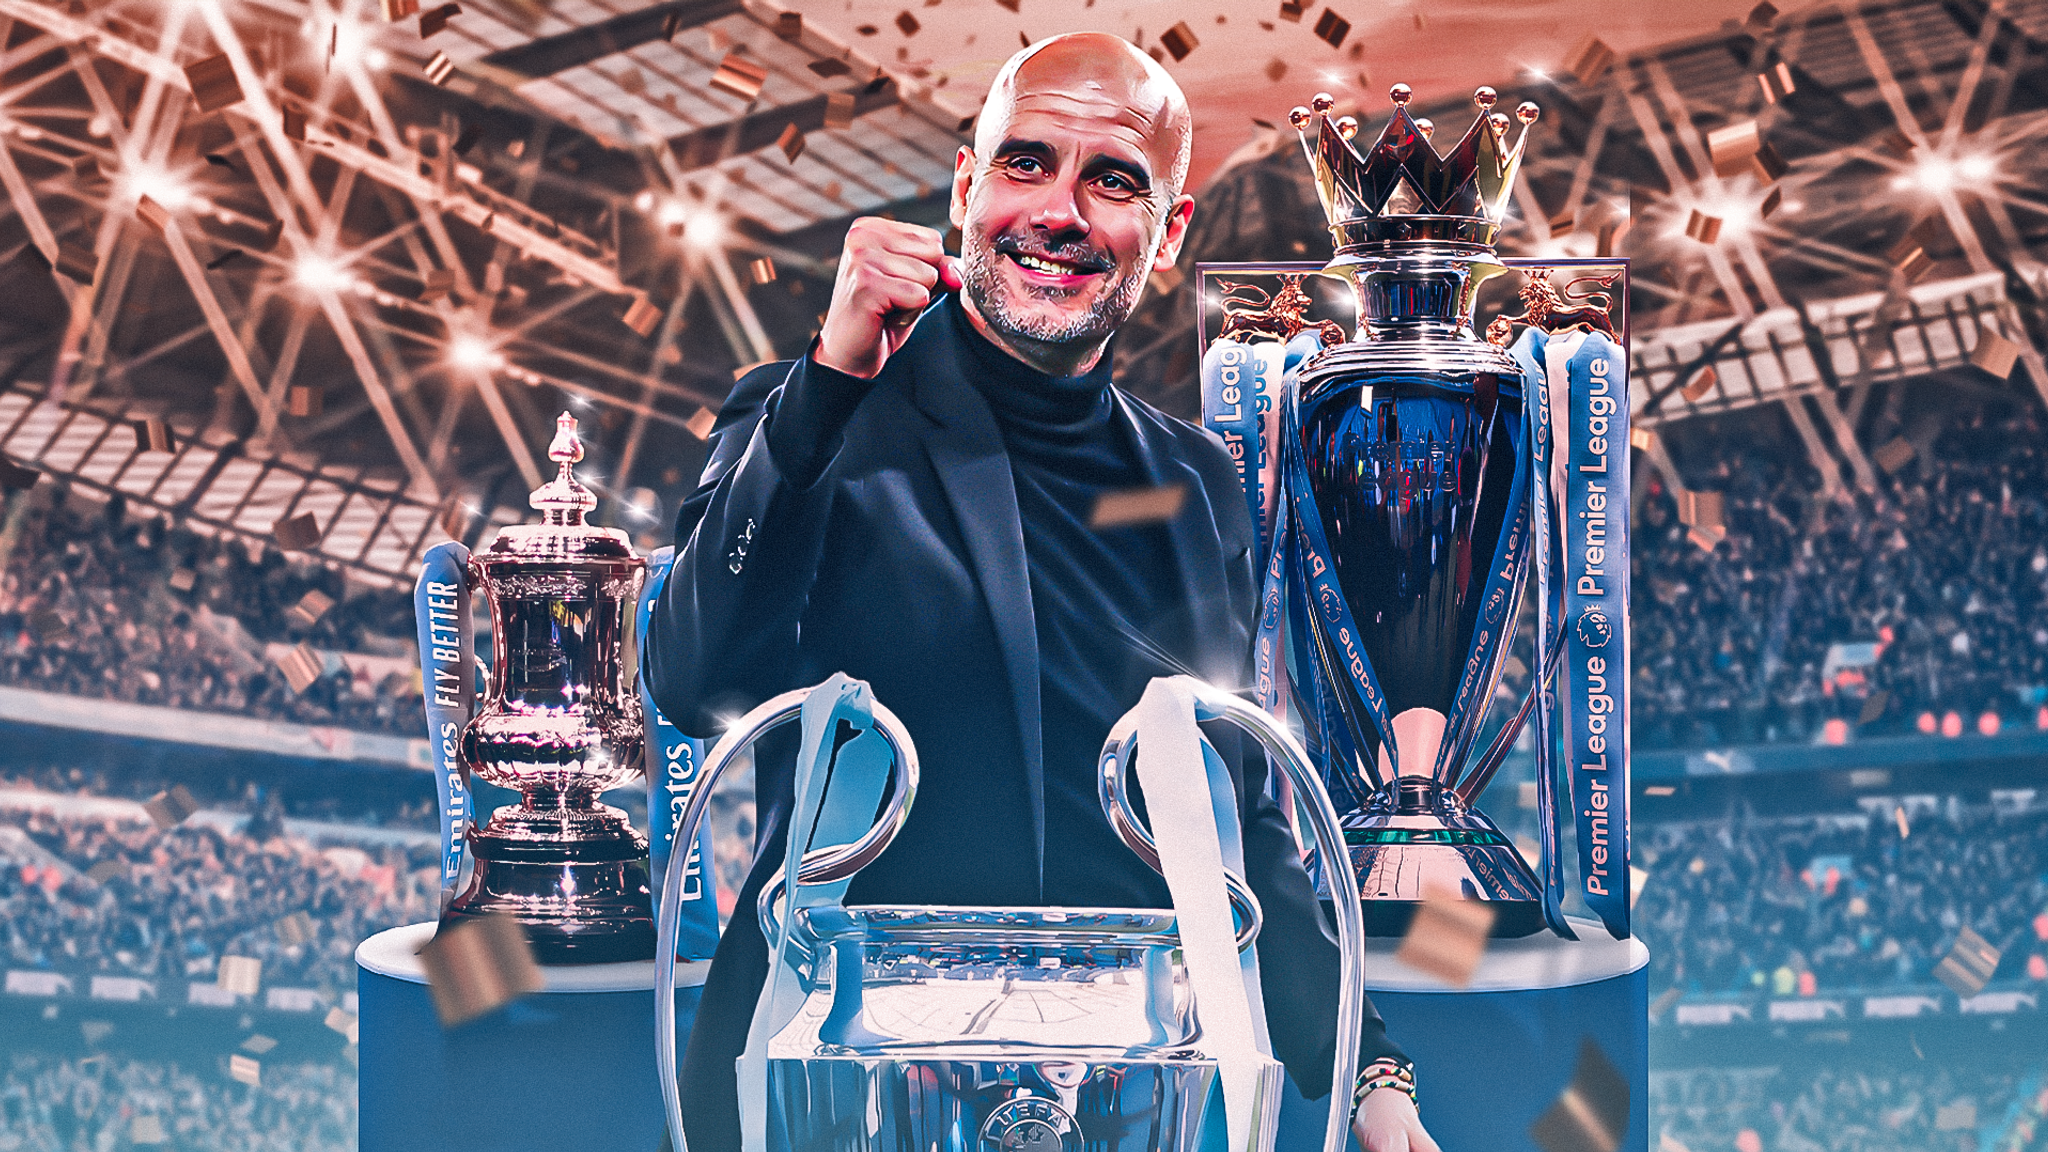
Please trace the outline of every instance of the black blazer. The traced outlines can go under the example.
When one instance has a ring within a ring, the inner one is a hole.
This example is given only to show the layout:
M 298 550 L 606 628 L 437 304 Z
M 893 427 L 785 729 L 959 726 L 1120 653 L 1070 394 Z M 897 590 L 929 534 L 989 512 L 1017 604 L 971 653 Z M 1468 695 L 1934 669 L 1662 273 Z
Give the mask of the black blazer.
M 777 461 L 771 429 L 779 403 L 824 385 L 828 373 L 805 360 L 764 365 L 739 381 L 721 414 L 703 481 L 678 514 L 676 563 L 651 624 L 642 668 L 661 711 L 683 731 L 703 735 L 769 696 L 843 672 L 868 681 L 916 739 L 924 775 L 903 834 L 849 888 L 850 903 L 1033 905 L 1075 902 L 1043 887 L 1045 820 L 1037 636 L 1011 465 L 992 411 L 971 382 L 975 356 L 960 340 L 980 338 L 937 311 L 954 305 L 944 299 L 927 312 L 836 435 L 828 427 L 804 460 Z M 1113 390 L 1118 420 L 1152 484 L 1184 483 L 1188 496 L 1168 532 L 1197 650 L 1180 658 L 1218 684 L 1246 680 L 1256 599 L 1251 557 L 1253 532 L 1231 460 L 1213 435 Z M 1219 731 L 1210 734 L 1232 767 L 1243 817 L 1248 878 L 1266 917 L 1259 945 L 1273 1049 L 1308 1096 L 1328 1089 L 1333 1050 L 1338 957 L 1282 814 L 1265 794 L 1265 761 Z M 779 865 L 792 792 L 793 738 L 764 744 L 756 761 L 757 859 L 717 953 L 682 1072 L 693 1148 L 716 1147 L 718 1125 L 737 1135 L 732 1073 L 767 966 L 753 908 L 758 888 Z M 1369 1009 L 1363 1058 L 1399 1054 Z M 1125 851 L 1103 869 L 1150 872 Z

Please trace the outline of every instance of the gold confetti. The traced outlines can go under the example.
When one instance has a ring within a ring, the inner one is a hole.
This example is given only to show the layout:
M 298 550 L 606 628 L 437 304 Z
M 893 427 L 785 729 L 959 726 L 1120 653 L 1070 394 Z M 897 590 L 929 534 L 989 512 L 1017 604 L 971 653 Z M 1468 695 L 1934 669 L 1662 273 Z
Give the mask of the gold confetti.
M 1481 901 L 1459 899 L 1453 895 L 1435 892 L 1419 904 L 1394 958 L 1457 989 L 1467 987 L 1486 950 L 1489 935 L 1497 913 L 1491 905 Z
M 85 873 L 86 878 L 95 883 L 104 884 L 111 879 L 127 877 L 128 873 L 128 866 L 125 861 L 118 859 L 107 859 L 96 862 Z
M 279 547 L 287 551 L 297 551 L 311 549 L 319 542 L 321 534 L 315 514 L 308 512 L 280 519 L 272 524 L 271 536 Z
M 1762 143 L 1757 122 L 1752 119 L 1720 128 L 1707 134 L 1707 143 L 1715 172 L 1724 177 L 1734 175 L 1748 169 L 1752 160 Z
M 169 222 L 170 216 L 169 211 L 152 198 L 146 194 L 138 198 L 136 209 L 137 216 L 160 233 L 164 232 Z
M 207 262 L 204 266 L 207 270 L 212 271 L 220 270 L 230 263 L 244 255 L 241 249 L 229 248 L 213 259 Z
M 1717 242 L 1723 223 L 1721 218 L 1708 215 L 1696 209 L 1692 209 L 1685 230 L 1687 235 L 1701 243 L 1710 245 Z
M 750 103 L 758 98 L 767 77 L 766 67 L 748 59 L 735 49 L 722 58 L 709 83 L 712 87 L 728 93 Z
M 359 1036 L 359 1021 L 357 1017 L 339 1007 L 329 1009 L 323 1021 L 325 1027 L 345 1037 L 350 1044 L 357 1044 Z
M 387 23 L 401 20 L 418 12 L 418 0 L 379 0 L 381 13 Z
M 1573 1079 L 1551 1107 L 1530 1128 L 1530 1137 L 1543 1152 L 1616 1152 L 1627 1129 L 1630 1093 L 1628 1082 L 1590 1038 L 1582 1040 Z
M 1264 73 L 1270 82 L 1277 83 L 1287 74 L 1288 66 L 1284 61 L 1276 57 L 1268 61 L 1264 69 Z
M 699 440 L 708 441 L 714 429 L 717 418 L 717 412 L 706 406 L 700 406 L 697 411 L 686 423 L 686 429 Z
M 259 1086 L 261 1065 L 259 1061 L 250 1057 L 236 1054 L 229 1057 L 229 1071 L 232 1079 L 252 1086 Z
M 287 619 L 299 627 L 312 627 L 335 603 L 332 597 L 316 589 L 309 591 L 286 612 Z
M 314 939 L 317 933 L 317 928 L 308 914 L 302 910 L 294 912 L 277 922 L 276 928 L 279 938 L 288 945 L 302 945 Z
M 196 584 L 196 574 L 192 569 L 182 568 L 174 569 L 167 579 L 167 585 L 174 590 L 180 592 L 190 592 Z
M 788 162 L 793 163 L 800 157 L 804 149 L 804 136 L 794 123 L 786 124 L 776 142 L 776 146 L 782 151 Z
M 1980 325 L 1977 342 L 1970 355 L 1970 364 L 2001 380 L 2009 378 L 2021 352 L 2020 345 L 2004 337 L 1996 331 Z
M 130 1140 L 133 1144 L 146 1146 L 161 1145 L 168 1142 L 168 1137 L 159 1116 L 138 1114 L 132 1118 L 130 1124 Z
M 1160 39 L 1160 44 L 1173 58 L 1176 63 L 1183 61 L 1200 43 L 1186 22 L 1181 21 L 1165 32 Z
M 1660 797 L 1668 797 L 1674 795 L 1676 791 L 1675 786 L 1665 785 L 1653 785 L 1645 787 L 1644 792 L 1645 796 Z
M 323 390 L 314 387 L 295 385 L 287 388 L 286 405 L 286 415 L 298 418 L 318 417 L 323 409 Z
M 749 269 L 750 278 L 755 285 L 762 285 L 774 282 L 777 278 L 777 270 L 771 258 L 767 257 L 759 257 L 750 262 Z
M 276 1047 L 278 1042 L 273 1038 L 260 1034 L 253 1034 L 244 1040 L 239 1047 L 253 1055 L 260 1057 Z
M 34 612 L 28 620 L 29 630 L 41 641 L 49 641 L 69 634 L 69 623 L 63 615 L 55 609 L 45 608 Z
M 828 57 L 811 61 L 807 66 L 815 74 L 827 79 L 850 74 L 852 69 L 845 61 L 837 58 Z
M 443 3 L 436 8 L 419 14 L 419 35 L 421 39 L 426 39 L 445 29 L 453 18 L 462 14 L 463 10 L 458 3 Z
M 199 810 L 199 805 L 188 789 L 181 784 L 156 794 L 143 804 L 144 811 L 159 828 L 165 829 L 179 825 Z
M 914 36 L 921 30 L 921 24 L 909 11 L 905 10 L 899 13 L 894 22 L 897 28 L 906 36 Z
M 1778 8 L 1767 0 L 1761 0 L 1748 14 L 1745 21 L 1746 25 L 1758 28 L 1767 28 L 1774 22 L 1779 12 Z
M 828 95 L 824 112 L 823 127 L 829 130 L 845 129 L 851 126 L 855 113 L 855 98 L 852 94 L 840 92 Z
M 446 923 L 418 953 L 440 1021 L 445 1026 L 453 1026 L 484 1015 L 528 993 L 540 991 L 545 983 L 524 931 L 517 921 L 504 916 L 483 916 Z
M 1859 713 L 1857 724 L 1864 725 L 1872 723 L 1882 717 L 1890 701 L 1890 694 L 1888 690 L 1879 690 L 1866 699 Z
M 1726 536 L 1725 528 L 1718 526 L 1707 528 L 1694 526 L 1688 530 L 1688 539 L 1703 551 L 1712 552 Z
M 230 59 L 223 53 L 195 62 L 183 69 L 195 101 L 201 113 L 210 113 L 241 102 L 245 96 L 234 73 Z
M 423 303 L 430 303 L 449 296 L 453 290 L 456 282 L 456 276 L 453 269 L 442 268 L 429 271 L 422 279 L 422 286 L 416 298 Z
M 778 15 L 774 29 L 775 35 L 786 42 L 796 43 L 801 39 L 803 28 L 803 18 L 800 12 L 783 12 Z
M 176 450 L 176 441 L 172 431 L 165 421 L 157 416 L 134 421 L 132 426 L 135 434 L 137 451 L 172 452 Z
M 1105 492 L 1098 496 L 1088 525 L 1093 529 L 1100 530 L 1168 521 L 1177 516 L 1185 500 L 1185 485 L 1173 484 L 1164 486 Z
M 1636 450 L 1649 451 L 1655 443 L 1655 435 L 1651 430 L 1644 428 L 1632 428 L 1630 432 L 1630 446 Z
M 1284 0 L 1279 9 L 1279 18 L 1292 23 L 1300 23 L 1307 10 L 1307 6 L 1292 2 L 1292 0 Z
M 623 323 L 637 335 L 644 338 L 651 334 L 662 317 L 662 311 L 644 296 L 636 296 L 622 317 Z
M 325 670 L 325 661 L 307 645 L 303 643 L 279 651 L 272 660 L 294 693 L 302 693 L 321 678 Z
M 255 996 L 260 988 L 261 960 L 249 957 L 229 955 L 220 958 L 216 975 L 217 986 L 239 995 Z
M 306 140 L 307 117 L 304 109 L 294 103 L 286 102 L 281 109 L 281 127 L 283 135 L 292 140 L 302 142 Z
M 424 67 L 424 72 L 428 80 L 436 86 L 444 86 L 456 70 L 454 62 L 443 52 L 437 50 Z
M 1999 966 L 2002 952 L 1966 925 L 1960 929 L 1949 953 L 1934 969 L 1933 975 L 1960 997 L 1971 997 L 1980 992 Z
M 1789 171 L 1789 165 L 1769 142 L 1762 142 L 1751 158 L 1751 166 L 1768 182 L 1776 181 Z
M 1783 189 L 1774 186 L 1758 207 L 1758 214 L 1760 219 L 1768 220 L 1782 205 L 1783 199 Z
M 1565 67 L 1581 84 L 1590 85 L 1603 77 L 1616 60 L 1616 53 L 1597 36 L 1587 35 L 1573 51 Z
M 1888 473 L 1896 473 L 1915 457 L 1916 449 L 1911 443 L 1902 437 L 1895 437 L 1879 448 L 1872 455 L 1872 459 Z
M 1656 1021 L 1666 1011 L 1681 998 L 1682 990 L 1674 985 L 1650 1002 L 1648 1016 L 1652 1021 Z M 1671 1152 L 1669 1144 L 1660 1144 L 1664 1152 Z M 1684 1150 L 1684 1145 L 1677 1145 L 1678 1149 Z M 1674 1140 L 1670 1144 L 1677 1144 Z M 1664 1139 L 1669 1140 L 1668 1136 Z
M 1325 8 L 1314 29 L 1315 35 L 1334 48 L 1341 48 L 1351 28 L 1350 22 L 1335 13 L 1333 9 Z
M 671 10 L 664 19 L 662 38 L 665 42 L 671 42 L 677 32 L 681 30 L 683 17 L 681 10 Z
M 1690 527 L 1705 529 L 1719 528 L 1724 525 L 1724 502 L 1721 492 L 1705 491 L 1681 491 L 1676 495 L 1680 522 Z
M 1688 403 L 1695 403 L 1708 394 L 1718 384 L 1718 373 L 1712 365 L 1707 365 L 1699 369 L 1681 389 L 1680 394 Z
M 1909 820 L 1903 806 L 1895 807 L 1895 820 L 1901 840 L 1909 838 L 1910 832 Z

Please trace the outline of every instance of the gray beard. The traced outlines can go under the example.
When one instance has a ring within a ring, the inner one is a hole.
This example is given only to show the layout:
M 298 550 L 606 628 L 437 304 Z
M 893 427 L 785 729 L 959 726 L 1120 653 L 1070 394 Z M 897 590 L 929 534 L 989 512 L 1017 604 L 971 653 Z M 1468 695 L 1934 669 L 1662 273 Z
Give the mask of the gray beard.
M 989 328 L 1009 342 L 1050 350 L 1100 346 L 1132 314 L 1145 282 L 1143 276 L 1127 275 L 1098 298 L 1086 312 L 1065 322 L 1019 317 L 1002 279 L 999 264 L 1008 259 L 989 244 L 978 247 L 966 260 L 963 275 L 964 291 Z M 1059 298 L 1069 293 L 1054 289 L 1037 292 L 1044 298 Z

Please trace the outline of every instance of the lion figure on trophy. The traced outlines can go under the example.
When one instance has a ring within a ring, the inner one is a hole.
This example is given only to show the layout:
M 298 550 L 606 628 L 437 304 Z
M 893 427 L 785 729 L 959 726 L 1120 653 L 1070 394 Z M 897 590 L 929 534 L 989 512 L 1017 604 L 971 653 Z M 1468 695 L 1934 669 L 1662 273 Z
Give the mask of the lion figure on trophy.
M 1304 330 L 1316 330 L 1325 346 L 1332 346 L 1346 340 L 1343 329 L 1334 321 L 1309 321 L 1304 317 L 1314 300 L 1302 289 L 1303 273 L 1282 274 L 1278 292 L 1270 293 L 1255 284 L 1225 280 L 1217 281 L 1225 294 L 1222 304 L 1224 320 L 1218 339 L 1241 339 L 1246 336 L 1262 336 L 1288 342 Z

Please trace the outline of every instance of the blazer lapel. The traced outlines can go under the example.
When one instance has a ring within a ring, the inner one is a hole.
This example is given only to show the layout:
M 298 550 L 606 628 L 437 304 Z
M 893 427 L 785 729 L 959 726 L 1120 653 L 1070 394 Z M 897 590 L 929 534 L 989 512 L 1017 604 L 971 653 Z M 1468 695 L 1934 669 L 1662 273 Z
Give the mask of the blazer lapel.
M 1229 584 L 1213 509 L 1198 471 L 1171 449 L 1166 432 L 1147 435 L 1148 422 L 1139 420 L 1120 388 L 1112 390 L 1120 419 L 1152 486 L 1181 485 L 1185 494 L 1181 512 L 1167 523 L 1183 604 L 1194 613 L 1192 620 L 1216 619 L 1233 608 L 1228 604 Z M 1218 638 L 1198 634 L 1191 638 L 1197 648 L 1204 651 L 1214 646 Z
M 992 623 L 1011 686 L 1022 744 L 1031 811 L 1037 889 L 1043 891 L 1045 840 L 1045 797 L 1039 656 L 1031 591 L 1011 464 L 992 412 L 970 382 L 971 364 L 940 301 L 927 310 L 906 348 L 916 403 L 939 426 L 927 431 L 923 443 L 953 512 L 992 615 Z

